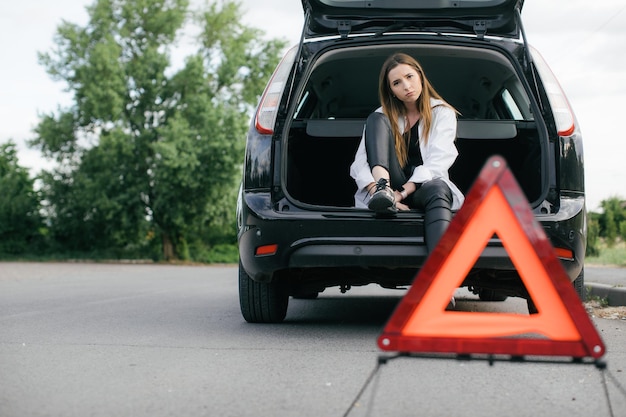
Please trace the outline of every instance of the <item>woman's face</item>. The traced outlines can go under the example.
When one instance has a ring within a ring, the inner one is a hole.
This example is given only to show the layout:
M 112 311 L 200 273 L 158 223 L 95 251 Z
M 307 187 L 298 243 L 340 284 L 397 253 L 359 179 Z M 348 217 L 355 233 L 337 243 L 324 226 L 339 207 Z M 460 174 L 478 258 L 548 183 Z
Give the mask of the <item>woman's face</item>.
M 422 93 L 422 85 L 421 78 L 416 70 L 412 66 L 405 64 L 400 64 L 389 71 L 388 76 L 389 85 L 394 96 L 406 104 L 415 103 Z

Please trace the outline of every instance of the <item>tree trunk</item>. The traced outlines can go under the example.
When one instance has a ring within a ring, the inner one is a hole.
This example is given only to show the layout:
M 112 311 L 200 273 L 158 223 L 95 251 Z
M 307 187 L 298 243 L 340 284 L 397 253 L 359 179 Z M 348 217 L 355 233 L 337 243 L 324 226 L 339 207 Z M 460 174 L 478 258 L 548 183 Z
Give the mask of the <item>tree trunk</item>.
M 168 261 L 173 260 L 176 258 L 175 253 L 174 246 L 171 239 L 169 235 L 163 233 L 162 238 L 162 244 L 163 256 L 164 260 Z

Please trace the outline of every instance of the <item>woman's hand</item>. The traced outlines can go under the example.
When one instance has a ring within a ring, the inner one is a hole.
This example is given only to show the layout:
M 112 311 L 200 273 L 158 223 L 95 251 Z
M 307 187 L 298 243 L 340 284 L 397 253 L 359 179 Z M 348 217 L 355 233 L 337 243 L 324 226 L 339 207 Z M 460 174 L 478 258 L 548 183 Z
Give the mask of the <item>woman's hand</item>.
M 405 204 L 401 202 L 405 197 L 402 193 L 402 192 L 395 190 L 394 193 L 395 203 L 398 210 L 404 210 L 402 211 L 410 210 L 410 208 Z
M 406 205 L 406 204 L 398 202 L 396 202 L 396 208 L 401 211 L 406 211 L 410 210 L 409 206 Z

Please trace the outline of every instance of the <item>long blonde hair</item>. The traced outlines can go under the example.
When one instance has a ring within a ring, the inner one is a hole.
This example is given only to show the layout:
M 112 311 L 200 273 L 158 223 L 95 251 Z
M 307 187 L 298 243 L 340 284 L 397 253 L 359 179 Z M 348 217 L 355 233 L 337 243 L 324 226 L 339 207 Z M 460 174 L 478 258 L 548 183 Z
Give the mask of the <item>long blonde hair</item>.
M 417 109 L 421 116 L 423 127 L 423 140 L 427 143 L 432 122 L 432 111 L 430 103 L 431 98 L 442 100 L 444 105 L 448 106 L 454 110 L 435 90 L 426 77 L 421 65 L 412 57 L 403 53 L 396 53 L 387 58 L 382 67 L 379 78 L 379 97 L 382 107 L 383 113 L 389 118 L 395 142 L 395 148 L 398 160 L 403 168 L 408 160 L 408 147 L 404 132 L 400 131 L 397 121 L 406 116 L 406 108 L 403 102 L 395 97 L 393 93 L 388 79 L 388 75 L 390 71 L 399 65 L 404 64 L 408 65 L 416 70 L 420 78 L 422 86 L 422 91 L 416 102 Z

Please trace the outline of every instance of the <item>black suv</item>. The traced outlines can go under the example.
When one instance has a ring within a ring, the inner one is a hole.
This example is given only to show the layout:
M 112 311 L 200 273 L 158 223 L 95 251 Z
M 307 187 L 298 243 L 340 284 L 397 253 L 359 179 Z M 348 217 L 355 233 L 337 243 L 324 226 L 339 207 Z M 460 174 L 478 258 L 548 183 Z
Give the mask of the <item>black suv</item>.
M 367 116 L 380 105 L 377 96 L 378 77 L 383 61 L 394 52 L 404 52 L 416 58 L 439 93 L 459 111 L 457 135 L 458 158 L 450 171 L 451 180 L 466 194 L 487 159 L 496 154 L 505 158 L 579 294 L 583 296 L 586 225 L 582 139 L 578 124 L 560 87 L 543 59 L 526 41 L 521 21 L 522 0 L 430 1 L 400 0 L 302 0 L 305 20 L 301 43 L 287 52 L 265 90 L 249 130 L 237 213 L 240 261 L 239 270 L 240 307 L 244 318 L 250 322 L 279 322 L 285 318 L 289 297 L 315 297 L 327 287 L 339 286 L 343 293 L 352 286 L 376 283 L 387 289 L 409 285 L 428 256 L 424 240 L 423 213 L 413 210 L 382 219 L 369 210 L 354 207 L 355 184 L 349 173 Z M 527 298 L 531 313 L 534 306 L 502 243 L 494 235 L 463 283 L 483 300 L 502 300 L 509 296 Z

